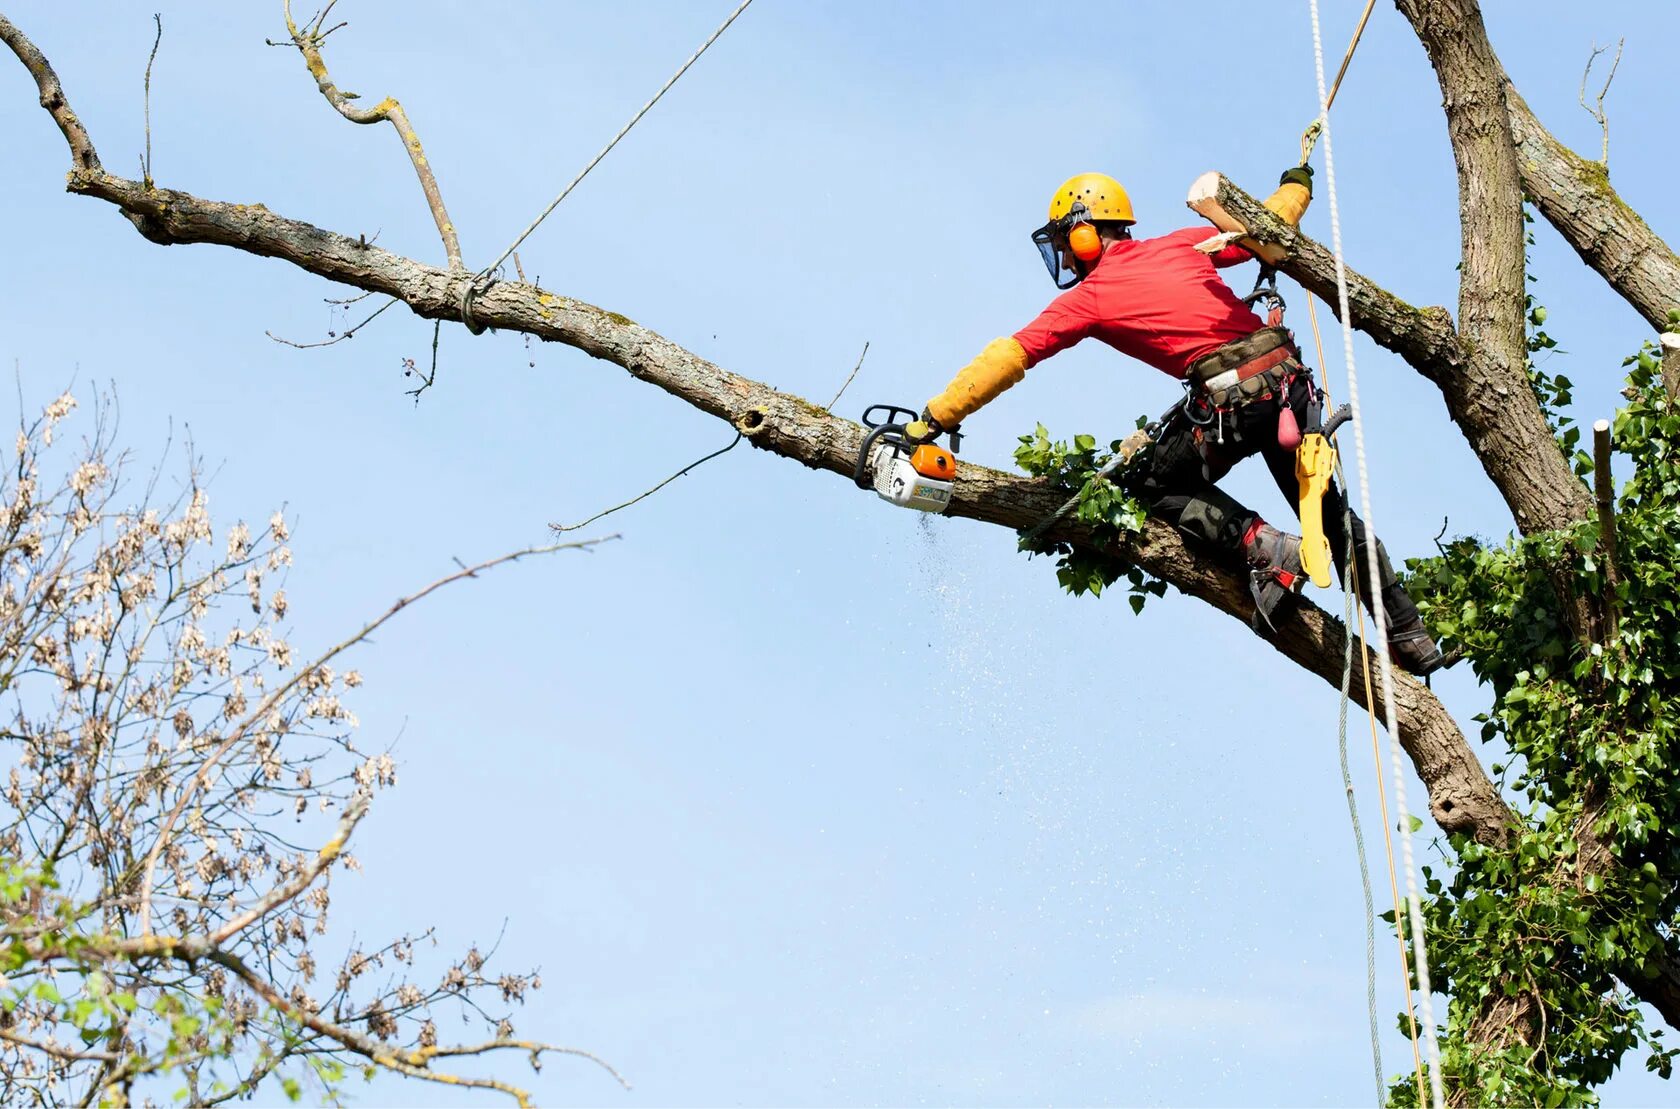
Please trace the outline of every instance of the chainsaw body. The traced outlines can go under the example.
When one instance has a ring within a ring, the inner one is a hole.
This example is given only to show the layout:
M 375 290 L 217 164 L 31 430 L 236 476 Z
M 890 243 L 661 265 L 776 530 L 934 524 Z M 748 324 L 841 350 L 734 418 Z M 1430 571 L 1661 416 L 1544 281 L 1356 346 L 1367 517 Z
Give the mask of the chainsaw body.
M 864 413 L 863 422 L 870 430 L 859 449 L 854 474 L 855 483 L 861 488 L 874 490 L 881 498 L 901 507 L 941 514 L 950 502 L 956 471 L 955 452 L 960 442 L 958 432 L 950 433 L 951 447 L 948 451 L 932 442 L 913 442 L 905 429 L 917 416 L 913 411 L 889 405 L 873 405 Z

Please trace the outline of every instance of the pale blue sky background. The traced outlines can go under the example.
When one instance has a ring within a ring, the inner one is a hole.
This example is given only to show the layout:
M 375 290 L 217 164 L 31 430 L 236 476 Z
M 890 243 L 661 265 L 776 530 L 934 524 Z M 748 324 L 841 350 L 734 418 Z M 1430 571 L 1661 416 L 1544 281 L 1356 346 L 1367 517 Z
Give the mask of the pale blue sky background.
M 357 836 L 365 874 L 334 881 L 336 927 L 370 937 L 433 923 L 451 948 L 504 935 L 504 966 L 542 965 L 545 988 L 516 1019 L 521 1032 L 599 1051 L 637 1084 L 627 1095 L 590 1066 L 554 1060 L 534 1082 L 545 1104 L 1349 1104 L 1370 1102 L 1360 891 L 1335 756 L 1336 695 L 1227 618 L 1173 596 L 1134 619 L 1122 600 L 1072 600 L 999 529 L 899 512 L 844 483 L 743 447 L 592 531 L 625 536 L 599 553 L 520 565 L 429 600 L 358 656 L 363 744 L 397 743 L 402 779 Z M 986 340 L 1022 325 L 1053 293 L 1027 237 L 1056 182 L 1086 168 L 1110 171 L 1130 187 L 1145 235 L 1193 223 L 1181 200 L 1192 177 L 1215 167 L 1262 193 L 1292 159 L 1315 104 L 1306 3 L 1088 6 L 759 1 L 521 251 L 545 286 L 627 314 L 731 369 L 824 402 L 871 342 L 842 414 L 879 400 L 917 406 Z M 620 501 L 730 438 L 728 427 L 573 350 L 445 327 L 439 385 L 417 408 L 403 395 L 402 357 L 425 359 L 432 326 L 393 310 L 348 344 L 297 352 L 264 337 L 323 338 L 338 289 L 283 265 L 212 247 L 153 247 L 106 205 L 62 193 L 67 154 L 20 66 L 0 64 L 0 209 L 9 214 L 0 349 L 35 407 L 69 381 L 115 387 L 125 442 L 150 459 L 174 422 L 212 465 L 218 522 L 295 512 L 294 644 L 324 646 L 410 588 Z M 441 263 L 435 232 L 395 136 L 345 123 L 315 93 L 271 3 L 23 3 L 5 9 L 52 58 L 109 167 L 135 176 L 142 135 L 139 89 L 156 8 L 167 26 L 151 90 L 155 177 L 203 196 L 254 203 Z M 428 147 L 471 265 L 490 260 L 720 20 L 728 3 L 346 3 L 328 58 L 344 88 L 401 98 Z M 1432 71 L 1399 15 L 1380 4 L 1336 111 L 1338 166 L 1349 260 L 1414 302 L 1455 304 L 1455 179 Z M 1491 2 L 1487 16 L 1501 57 L 1536 110 L 1566 141 L 1596 151 L 1598 129 L 1574 102 L 1591 43 L 1630 37 L 1612 97 L 1612 180 L 1661 232 L 1671 234 L 1674 4 Z M 1359 346 L 1378 527 L 1397 557 L 1423 553 L 1440 526 L 1499 535 L 1509 519 L 1426 381 L 1364 342 Z M 1117 433 L 1175 398 L 1169 380 L 1094 344 L 1050 361 L 968 426 L 967 457 L 1002 466 L 1021 431 Z M 1622 359 L 1648 332 L 1542 225 L 1534 261 L 1585 419 L 1610 413 Z M 1392 946 L 1380 936 L 1379 988 L 1388 1071 L 1407 1067 Z M 1637 1059 L 1604 1092 L 1609 1105 L 1674 1103 Z M 1291 515 L 1257 466 L 1232 486 L 1280 523 Z M 449 1090 L 379 1084 L 362 1101 L 456 1104 Z M 1437 683 L 1466 723 L 1484 702 L 1466 671 Z M 1360 4 L 1326 4 L 1326 40 L 1338 58 Z M 1377 811 L 1369 752 L 1354 747 L 1363 809 Z M 1322 199 L 1306 227 L 1329 237 Z

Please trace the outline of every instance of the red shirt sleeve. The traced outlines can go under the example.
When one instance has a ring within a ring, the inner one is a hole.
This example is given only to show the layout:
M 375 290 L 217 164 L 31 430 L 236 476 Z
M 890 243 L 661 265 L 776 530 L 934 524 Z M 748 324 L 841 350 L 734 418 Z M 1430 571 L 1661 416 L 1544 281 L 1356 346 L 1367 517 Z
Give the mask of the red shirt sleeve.
M 1210 225 L 1205 224 L 1186 228 L 1171 233 L 1161 238 L 1170 241 L 1182 242 L 1193 248 L 1198 244 L 1221 233 L 1218 229 Z M 1245 249 L 1233 243 L 1208 256 L 1216 268 L 1226 268 L 1254 260 L 1254 256 Z
M 1095 299 L 1086 285 L 1078 285 L 1058 296 L 1037 318 L 1013 335 L 1025 353 L 1029 368 L 1043 359 L 1067 349 L 1092 334 L 1101 320 L 1095 312 Z

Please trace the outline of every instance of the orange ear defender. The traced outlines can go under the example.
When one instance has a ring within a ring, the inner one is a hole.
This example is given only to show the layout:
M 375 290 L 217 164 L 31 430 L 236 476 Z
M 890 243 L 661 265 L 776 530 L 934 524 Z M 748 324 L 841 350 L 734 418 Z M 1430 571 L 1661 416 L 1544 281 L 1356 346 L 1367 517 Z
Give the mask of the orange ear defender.
M 1102 245 L 1100 237 L 1094 226 L 1087 222 L 1081 222 L 1074 225 L 1068 232 L 1069 247 L 1076 258 L 1084 262 L 1095 261 L 1102 253 Z

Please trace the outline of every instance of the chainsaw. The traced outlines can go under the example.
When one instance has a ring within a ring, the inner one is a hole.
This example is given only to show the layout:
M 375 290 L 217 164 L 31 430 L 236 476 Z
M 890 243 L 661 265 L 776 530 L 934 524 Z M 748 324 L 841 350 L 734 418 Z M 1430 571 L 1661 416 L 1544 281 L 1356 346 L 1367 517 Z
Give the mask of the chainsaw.
M 867 408 L 861 420 L 869 430 L 859 448 L 853 476 L 860 489 L 873 489 L 881 498 L 900 506 L 932 513 L 942 513 L 949 503 L 956 473 L 955 455 L 960 447 L 960 434 L 953 429 L 949 434 L 950 450 L 939 447 L 931 440 L 912 436 L 909 425 L 919 422 L 916 411 L 881 403 Z

